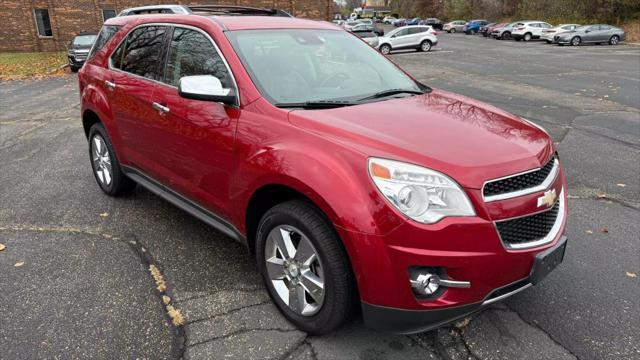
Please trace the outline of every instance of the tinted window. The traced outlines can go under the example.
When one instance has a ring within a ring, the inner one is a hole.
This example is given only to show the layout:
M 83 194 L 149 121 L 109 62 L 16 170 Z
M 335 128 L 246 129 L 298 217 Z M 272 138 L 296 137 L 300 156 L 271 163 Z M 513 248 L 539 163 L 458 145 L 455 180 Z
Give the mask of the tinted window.
M 73 40 L 73 45 L 80 46 L 88 46 L 93 44 L 96 38 L 96 35 L 79 35 L 81 36 L 76 36 Z
M 49 15 L 48 9 L 35 9 L 34 11 L 36 22 L 38 34 L 40 36 L 44 36 L 48 37 L 53 36 L 51 23 Z
M 116 17 L 116 11 L 111 9 L 104 9 L 103 11 L 102 9 L 103 22 L 111 18 Z
M 394 35 L 398 36 L 403 36 L 408 34 L 409 33 L 409 29 L 408 28 L 404 28 L 406 29 L 403 29 L 399 31 Z
M 127 72 L 159 81 L 161 77 L 159 73 L 164 36 L 166 29 L 164 26 L 148 26 L 134 29 L 127 37 L 121 64 L 120 69 Z
M 421 33 L 425 31 L 425 28 L 419 27 L 413 27 L 409 29 L 409 34 L 414 34 Z
M 204 34 L 194 30 L 182 28 L 175 28 L 173 32 L 171 43 L 168 53 L 168 58 L 165 71 L 164 82 L 177 87 L 181 77 L 196 75 L 212 75 L 219 78 L 224 88 L 231 88 L 232 84 L 228 71 L 221 57 L 212 43 Z
M 89 58 L 93 57 L 97 52 L 101 50 L 104 46 L 119 30 L 121 26 L 114 26 L 111 25 L 107 26 L 103 26 L 94 44 L 88 57 Z

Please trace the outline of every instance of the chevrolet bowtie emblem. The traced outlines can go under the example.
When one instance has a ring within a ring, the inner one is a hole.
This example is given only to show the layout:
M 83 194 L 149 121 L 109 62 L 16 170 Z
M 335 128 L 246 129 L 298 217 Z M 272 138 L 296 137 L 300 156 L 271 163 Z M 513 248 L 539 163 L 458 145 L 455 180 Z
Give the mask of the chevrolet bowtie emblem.
M 543 196 L 542 196 L 537 199 L 537 206 L 540 207 L 544 205 L 548 207 L 550 207 L 555 204 L 556 197 L 557 197 L 555 189 L 552 189 L 545 192 Z

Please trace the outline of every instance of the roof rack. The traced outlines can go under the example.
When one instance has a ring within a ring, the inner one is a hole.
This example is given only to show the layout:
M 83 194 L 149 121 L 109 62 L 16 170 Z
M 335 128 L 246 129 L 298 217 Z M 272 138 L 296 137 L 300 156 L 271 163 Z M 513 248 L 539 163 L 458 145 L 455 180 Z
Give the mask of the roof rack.
M 286 11 L 279 9 L 272 9 L 241 6 L 227 5 L 194 5 L 187 7 L 193 12 L 204 12 L 219 15 L 243 15 L 289 17 L 294 17 Z

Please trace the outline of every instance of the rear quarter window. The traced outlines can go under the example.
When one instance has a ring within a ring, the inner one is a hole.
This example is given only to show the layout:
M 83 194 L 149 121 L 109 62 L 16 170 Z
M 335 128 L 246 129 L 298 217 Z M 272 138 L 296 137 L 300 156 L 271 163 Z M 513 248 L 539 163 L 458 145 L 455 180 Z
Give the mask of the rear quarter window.
M 102 28 L 88 56 L 88 59 L 92 58 L 96 53 L 100 51 L 109 40 L 120 30 L 121 26 L 111 25 L 106 25 L 102 27 Z

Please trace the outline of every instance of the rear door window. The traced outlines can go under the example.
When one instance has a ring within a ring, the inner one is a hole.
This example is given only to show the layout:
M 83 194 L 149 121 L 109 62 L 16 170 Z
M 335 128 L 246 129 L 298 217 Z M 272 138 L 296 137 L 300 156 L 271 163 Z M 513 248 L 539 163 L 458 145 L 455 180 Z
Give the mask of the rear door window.
M 145 26 L 133 30 L 127 37 L 125 41 L 121 59 L 117 59 L 117 50 L 114 54 L 115 58 L 112 57 L 114 67 L 118 67 L 123 71 L 148 78 L 154 80 L 160 80 L 163 44 L 166 31 L 166 26 Z
M 208 37 L 199 31 L 184 28 L 176 27 L 173 31 L 170 45 L 168 51 L 167 60 L 163 82 L 178 87 L 179 79 L 186 76 L 201 75 L 212 75 L 218 78 L 221 82 L 224 88 L 232 88 L 232 81 L 228 70 L 222 58 L 214 45 Z

